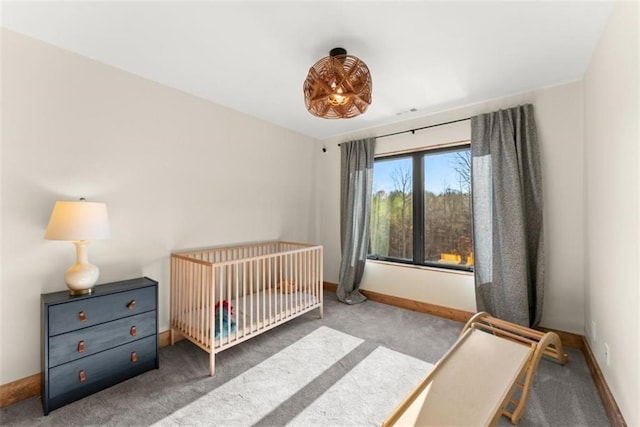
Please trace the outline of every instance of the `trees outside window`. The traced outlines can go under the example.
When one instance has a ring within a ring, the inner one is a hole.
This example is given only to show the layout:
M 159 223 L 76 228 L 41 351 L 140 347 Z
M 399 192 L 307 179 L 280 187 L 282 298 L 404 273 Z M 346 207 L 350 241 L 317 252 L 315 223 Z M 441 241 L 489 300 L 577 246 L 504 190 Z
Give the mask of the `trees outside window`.
M 467 144 L 446 149 L 430 150 L 377 159 L 374 165 L 374 181 L 372 199 L 370 253 L 369 258 L 421 265 L 467 270 L 473 269 L 471 206 L 471 157 L 470 148 Z
M 370 243 L 370 253 L 387 258 L 394 258 L 404 260 L 412 260 L 413 255 L 413 190 L 412 163 L 411 158 L 404 157 L 390 159 L 376 160 L 374 164 L 374 192 L 372 200 L 372 207 Z

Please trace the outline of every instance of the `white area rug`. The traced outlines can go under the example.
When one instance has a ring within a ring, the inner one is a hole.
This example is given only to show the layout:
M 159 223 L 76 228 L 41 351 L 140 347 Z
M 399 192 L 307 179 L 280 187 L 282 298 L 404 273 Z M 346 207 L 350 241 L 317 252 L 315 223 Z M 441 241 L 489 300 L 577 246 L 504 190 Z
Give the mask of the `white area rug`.
M 286 401 L 361 344 L 363 340 L 323 326 L 266 360 L 155 424 L 161 426 L 179 425 L 236 426 L 250 426 L 256 423 Z M 382 347 L 378 347 L 334 385 L 291 420 L 290 425 L 301 426 L 319 425 L 324 426 L 379 425 L 404 396 L 424 377 L 432 365 L 428 363 Z
M 434 365 L 379 346 L 339 381 L 291 421 L 288 426 L 354 426 L 371 425 L 379 426 L 400 402 L 420 381 L 431 369 Z

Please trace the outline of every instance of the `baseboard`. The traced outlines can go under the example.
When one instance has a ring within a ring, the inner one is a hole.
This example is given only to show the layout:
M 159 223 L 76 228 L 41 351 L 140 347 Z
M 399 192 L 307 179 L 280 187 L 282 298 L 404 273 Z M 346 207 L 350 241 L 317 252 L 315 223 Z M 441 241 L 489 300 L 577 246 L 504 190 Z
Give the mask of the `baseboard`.
M 585 359 L 595 383 L 596 387 L 604 406 L 607 415 L 611 425 L 617 427 L 626 427 L 627 425 L 611 391 L 608 386 L 596 360 L 588 341 L 585 337 L 582 337 L 583 345 L 582 349 Z
M 323 284 L 323 289 L 329 292 L 335 292 L 337 289 L 337 284 L 330 282 L 324 281 Z
M 171 344 L 170 339 L 170 331 L 168 330 L 166 331 L 160 332 L 158 336 L 159 347 L 162 348 L 170 345 Z
M 162 348 L 171 345 L 170 329 L 159 333 L 159 347 Z M 185 339 L 184 337 L 179 331 L 175 330 L 174 333 L 174 342 L 178 342 Z
M 461 310 L 413 300 L 362 289 L 359 291 L 370 300 L 426 314 L 434 315 L 440 317 L 465 323 L 470 319 L 473 313 Z M 337 284 L 330 282 L 323 282 L 323 288 L 328 291 L 335 292 L 337 288 Z
M 35 396 L 40 395 L 41 385 L 41 374 L 40 373 L 14 381 L 0 386 L 0 408 Z
M 552 332 L 556 333 L 559 337 L 564 347 L 569 347 L 574 348 L 579 350 L 583 350 L 583 342 L 584 338 L 582 335 L 544 327 L 538 327 L 537 329 L 543 332 Z

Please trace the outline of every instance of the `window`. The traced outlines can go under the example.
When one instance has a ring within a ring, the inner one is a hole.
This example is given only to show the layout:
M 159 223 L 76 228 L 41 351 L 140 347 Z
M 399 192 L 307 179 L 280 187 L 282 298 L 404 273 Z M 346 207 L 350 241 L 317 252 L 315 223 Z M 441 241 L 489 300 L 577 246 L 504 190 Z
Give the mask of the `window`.
M 471 199 L 471 160 L 470 145 L 465 145 L 417 152 L 376 159 L 374 165 L 374 178 L 372 200 L 369 258 L 404 263 L 472 271 L 473 265 Z

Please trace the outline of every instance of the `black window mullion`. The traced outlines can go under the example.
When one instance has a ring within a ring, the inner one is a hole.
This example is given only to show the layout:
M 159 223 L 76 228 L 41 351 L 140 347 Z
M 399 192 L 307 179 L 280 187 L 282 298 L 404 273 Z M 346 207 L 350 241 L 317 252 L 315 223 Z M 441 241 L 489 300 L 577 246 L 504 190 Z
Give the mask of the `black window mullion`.
M 414 264 L 422 264 L 424 259 L 424 245 L 423 241 L 424 235 L 424 195 L 423 162 L 421 153 L 415 153 L 413 156 L 413 260 Z

